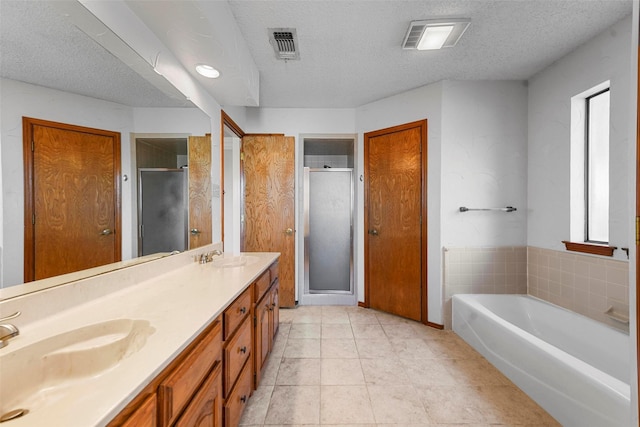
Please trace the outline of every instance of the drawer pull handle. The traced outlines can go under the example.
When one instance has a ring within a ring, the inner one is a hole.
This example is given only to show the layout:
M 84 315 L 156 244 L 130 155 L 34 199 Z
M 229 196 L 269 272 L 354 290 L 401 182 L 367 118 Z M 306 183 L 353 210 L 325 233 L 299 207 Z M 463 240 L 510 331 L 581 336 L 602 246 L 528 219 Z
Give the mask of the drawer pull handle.
M 242 403 L 246 403 L 247 399 L 247 397 L 248 396 L 244 395 L 240 398 L 240 400 Z
M 247 311 L 246 307 L 243 307 L 239 309 L 239 310 L 241 314 L 245 314 Z
M 240 348 L 239 347 L 239 351 L 244 354 L 247 352 L 247 348 L 248 347 L 244 346 Z

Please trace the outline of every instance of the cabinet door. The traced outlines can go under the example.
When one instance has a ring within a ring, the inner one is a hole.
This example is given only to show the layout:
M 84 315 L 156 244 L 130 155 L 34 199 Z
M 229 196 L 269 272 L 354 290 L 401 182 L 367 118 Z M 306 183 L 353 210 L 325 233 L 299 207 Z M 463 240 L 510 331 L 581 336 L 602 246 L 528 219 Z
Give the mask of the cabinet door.
M 223 405 L 222 398 L 222 375 L 221 362 L 217 366 L 209 376 L 189 405 L 176 423 L 174 427 L 222 427 L 222 422 Z
M 156 414 L 157 412 L 156 395 L 152 394 L 144 400 L 144 402 L 130 415 L 120 424 L 118 423 L 111 423 L 110 426 L 120 425 L 122 427 L 156 427 Z
M 272 288 L 271 293 L 271 326 L 270 330 L 272 339 L 274 339 L 279 327 L 279 282 L 276 280 Z
M 260 373 L 265 363 L 270 350 L 270 343 L 271 339 L 270 332 L 270 295 L 268 292 L 263 299 L 256 305 L 256 342 L 257 348 L 255 349 L 256 357 L 256 388 L 260 379 Z

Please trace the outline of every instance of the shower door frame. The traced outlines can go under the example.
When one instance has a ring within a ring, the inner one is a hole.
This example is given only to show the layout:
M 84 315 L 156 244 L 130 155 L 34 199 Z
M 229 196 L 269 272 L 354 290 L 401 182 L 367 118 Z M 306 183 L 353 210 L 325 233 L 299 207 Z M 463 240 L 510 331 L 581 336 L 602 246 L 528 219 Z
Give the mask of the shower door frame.
M 308 304 L 355 305 L 357 300 L 355 289 L 354 250 L 354 216 L 355 202 L 354 179 L 354 168 L 315 168 L 303 167 L 303 205 L 304 211 L 303 215 L 304 245 L 304 285 L 302 295 L 300 295 L 300 301 L 303 305 Z M 311 172 L 319 172 L 323 173 L 336 172 L 350 172 L 350 216 L 349 221 L 350 225 L 349 248 L 349 291 L 338 290 L 312 291 L 309 286 L 309 250 L 310 246 L 309 241 L 309 200 L 310 202 L 309 180 Z

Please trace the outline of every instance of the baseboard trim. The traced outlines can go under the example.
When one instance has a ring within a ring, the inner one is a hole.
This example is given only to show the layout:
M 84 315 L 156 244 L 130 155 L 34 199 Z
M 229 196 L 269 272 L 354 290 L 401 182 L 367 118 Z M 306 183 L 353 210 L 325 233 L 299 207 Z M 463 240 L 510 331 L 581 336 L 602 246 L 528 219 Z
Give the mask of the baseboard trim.
M 436 329 L 442 330 L 444 329 L 444 325 L 439 324 L 427 321 L 425 324 L 428 326 L 432 327 Z

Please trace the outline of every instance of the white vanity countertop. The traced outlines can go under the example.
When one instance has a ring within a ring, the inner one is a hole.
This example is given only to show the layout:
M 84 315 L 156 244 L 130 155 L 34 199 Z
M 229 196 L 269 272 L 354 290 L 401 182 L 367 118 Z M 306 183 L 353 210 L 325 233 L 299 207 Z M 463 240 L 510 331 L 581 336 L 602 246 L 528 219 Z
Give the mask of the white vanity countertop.
M 7 427 L 40 426 L 104 426 L 114 417 L 239 295 L 272 263 L 278 258 L 279 253 L 252 253 L 246 254 L 257 258 L 243 266 L 225 267 L 215 267 L 214 263 L 203 264 L 193 263 L 113 293 L 94 301 L 90 301 L 39 321 L 27 325 L 0 353 L 3 358 L 24 347 L 39 341 L 83 326 L 115 319 L 147 320 L 155 330 L 147 339 L 145 345 L 138 351 L 126 357 L 115 366 L 94 377 L 80 379 L 38 394 L 15 404 L 30 411 L 27 415 L 2 425 Z M 0 387 L 12 387 L 4 382 L 0 379 Z

